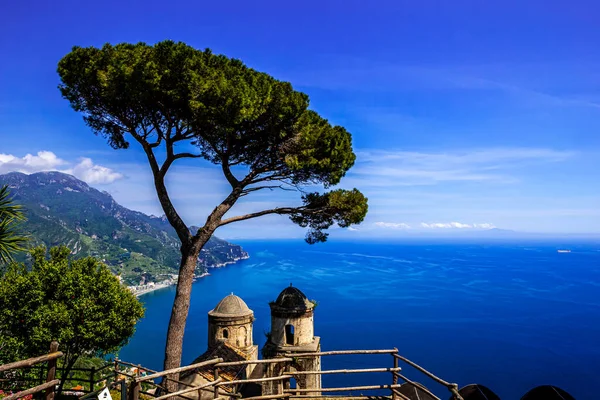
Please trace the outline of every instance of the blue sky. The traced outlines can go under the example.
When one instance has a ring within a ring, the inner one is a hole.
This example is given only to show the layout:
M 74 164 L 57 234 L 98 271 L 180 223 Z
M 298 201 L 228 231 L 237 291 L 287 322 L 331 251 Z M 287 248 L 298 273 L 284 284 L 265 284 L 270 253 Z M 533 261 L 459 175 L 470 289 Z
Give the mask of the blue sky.
M 455 232 L 492 227 L 532 232 L 600 232 L 600 51 L 600 29 L 597 25 L 598 6 L 591 1 L 509 1 L 495 2 L 473 1 L 332 1 L 274 2 L 116 1 L 101 2 L 49 1 L 10 2 L 3 6 L 0 27 L 0 173 L 16 170 L 30 172 L 53 169 L 70 172 L 100 189 L 110 192 L 121 205 L 149 213 L 161 214 L 140 149 L 113 151 L 102 138 L 94 136 L 58 92 L 57 61 L 75 45 L 83 46 L 170 39 L 242 59 L 246 64 L 288 81 L 311 97 L 311 107 L 335 124 L 344 125 L 352 134 L 358 160 L 340 186 L 360 188 L 370 199 L 370 213 L 363 224 L 350 231 L 332 230 L 332 237 L 394 237 L 419 232 Z M 228 190 L 219 170 L 205 163 L 181 165 L 172 171 L 168 183 L 174 201 L 188 224 L 199 224 Z M 304 234 L 284 217 L 270 217 L 228 226 L 217 234 L 226 237 L 298 237 Z M 262 209 L 278 204 L 295 204 L 298 200 L 288 194 L 269 193 L 244 200 L 231 213 Z

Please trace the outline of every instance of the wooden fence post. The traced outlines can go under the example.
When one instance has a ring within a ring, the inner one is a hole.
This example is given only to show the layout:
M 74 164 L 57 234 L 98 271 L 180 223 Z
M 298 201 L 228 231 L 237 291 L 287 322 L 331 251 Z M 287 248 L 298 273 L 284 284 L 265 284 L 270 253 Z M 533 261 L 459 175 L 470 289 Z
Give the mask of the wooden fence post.
M 94 392 L 95 374 L 95 367 L 93 366 L 91 367 L 90 378 L 90 392 Z
M 123 380 L 120 382 L 121 390 L 121 400 L 127 400 L 127 385 L 125 380 Z
M 218 392 L 219 387 L 220 386 L 216 385 L 214 387 L 214 399 L 216 399 L 219 397 L 219 393 Z M 219 379 L 219 369 L 217 366 L 214 370 L 214 379 L 215 381 Z M 200 400 L 200 398 L 198 399 Z
M 139 398 L 140 387 L 140 383 L 138 382 L 134 379 L 131 384 L 131 386 L 128 393 L 128 399 L 131 400 L 138 400 Z
M 141 383 L 136 379 L 140 377 L 139 376 L 140 366 L 138 365 L 136 373 L 134 374 L 128 394 L 128 399 L 131 400 L 138 400 L 141 386 Z
M 118 381 L 119 372 L 119 364 L 118 357 L 115 357 L 114 362 L 114 380 L 115 382 Z
M 53 359 L 48 361 L 48 371 L 46 379 L 46 382 L 50 382 L 55 379 L 57 359 Z M 54 384 L 51 388 L 46 389 L 45 396 L 45 400 L 54 400 L 55 390 Z M 52 341 L 50 347 L 50 353 L 58 352 L 58 347 L 59 345 L 57 341 Z
M 398 382 L 398 374 L 396 370 L 399 366 L 399 361 L 397 357 L 395 357 L 395 354 L 397 354 L 397 350 L 396 348 L 396 353 L 392 354 L 394 371 L 392 373 L 393 379 L 391 384 L 396 385 Z M 397 397 L 396 393 L 396 389 L 392 389 L 392 400 L 396 400 Z

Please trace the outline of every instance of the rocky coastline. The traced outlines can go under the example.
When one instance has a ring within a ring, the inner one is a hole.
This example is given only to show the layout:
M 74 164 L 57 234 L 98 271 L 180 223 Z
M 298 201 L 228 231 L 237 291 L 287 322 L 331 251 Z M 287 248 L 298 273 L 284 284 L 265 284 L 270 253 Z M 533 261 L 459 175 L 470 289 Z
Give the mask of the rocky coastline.
M 237 263 L 238 262 L 242 260 L 245 260 L 250 258 L 250 257 L 247 253 L 242 256 L 238 257 L 235 257 L 230 260 L 224 262 L 211 265 L 207 266 L 207 268 L 221 268 L 228 265 Z
M 177 282 L 177 275 L 173 275 L 173 277 L 166 281 L 162 281 L 157 283 L 153 282 L 144 285 L 132 286 L 127 287 L 138 297 L 151 292 L 169 287 L 175 285 Z M 207 268 L 220 268 L 251 258 L 247 253 L 242 256 L 233 258 L 233 259 L 225 262 L 207 266 Z M 199 279 L 209 276 L 210 274 L 209 272 L 205 272 L 198 275 L 194 276 L 194 282 Z

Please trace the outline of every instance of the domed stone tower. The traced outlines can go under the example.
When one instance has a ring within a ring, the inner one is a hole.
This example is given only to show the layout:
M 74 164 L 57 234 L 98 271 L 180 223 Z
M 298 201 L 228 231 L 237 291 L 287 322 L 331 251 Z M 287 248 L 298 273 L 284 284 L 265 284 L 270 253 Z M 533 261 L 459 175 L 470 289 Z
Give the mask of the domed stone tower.
M 281 292 L 275 301 L 270 303 L 271 313 L 271 331 L 263 350 L 263 357 L 268 358 L 284 357 L 293 354 L 320 352 L 320 338 L 314 335 L 314 314 L 315 302 L 311 301 L 297 288 L 290 285 Z M 321 381 L 321 375 L 294 375 L 297 388 L 308 389 L 315 389 L 315 392 L 300 393 L 304 395 L 320 395 Z M 289 370 L 306 371 L 321 371 L 321 361 L 320 356 L 298 358 Z M 270 385 L 272 387 L 263 388 L 263 393 L 268 394 L 280 393 L 283 388 Z M 271 370 L 267 371 L 267 375 L 276 376 L 279 371 L 275 371 L 273 366 Z
M 258 359 L 258 346 L 253 344 L 253 329 L 254 313 L 241 298 L 232 293 L 221 300 L 214 309 L 208 312 L 208 347 L 206 351 L 194 360 L 193 364 L 218 358 L 222 358 L 226 362 L 234 362 Z M 199 386 L 215 380 L 214 371 L 210 366 L 186 371 L 180 375 L 180 389 L 184 389 L 190 386 Z M 220 369 L 220 378 L 226 381 L 240 380 L 250 377 L 255 370 L 256 364 L 232 366 Z M 224 386 L 219 390 L 226 395 L 234 390 L 242 394 L 252 393 L 252 387 L 248 384 L 235 386 Z M 199 400 L 212 400 L 213 396 L 212 390 L 203 390 Z M 198 399 L 198 393 L 192 392 L 184 396 L 193 399 Z
M 244 352 L 251 352 L 254 346 L 253 339 L 252 325 L 254 320 L 254 315 L 253 311 L 249 309 L 245 302 L 239 297 L 232 293 L 220 301 L 215 308 L 208 313 L 208 347 L 211 348 L 223 342 Z
M 271 342 L 282 349 L 289 346 L 309 346 L 319 339 L 314 337 L 314 310 L 315 304 L 307 299 L 307 297 L 297 288 L 290 286 L 283 290 L 275 301 L 270 304 L 271 312 Z

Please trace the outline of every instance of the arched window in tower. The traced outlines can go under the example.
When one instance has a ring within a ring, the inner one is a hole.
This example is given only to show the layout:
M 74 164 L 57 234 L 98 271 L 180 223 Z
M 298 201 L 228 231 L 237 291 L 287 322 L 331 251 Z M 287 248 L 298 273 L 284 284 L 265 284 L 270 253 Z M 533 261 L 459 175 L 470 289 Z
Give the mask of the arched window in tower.
M 239 336 L 241 338 L 241 342 L 240 345 L 242 345 L 245 347 L 249 346 L 248 345 L 247 331 L 246 327 L 242 326 L 239 330 L 240 333 Z
M 289 345 L 294 345 L 294 326 L 290 324 L 289 324 L 285 326 L 285 334 L 286 344 Z
M 227 339 L 229 336 L 229 331 L 227 329 L 223 329 L 222 333 L 222 337 L 225 339 Z

